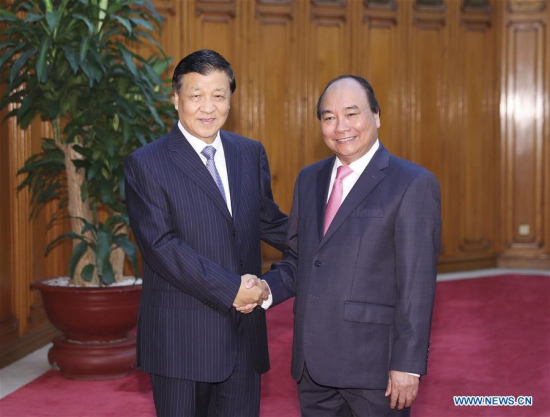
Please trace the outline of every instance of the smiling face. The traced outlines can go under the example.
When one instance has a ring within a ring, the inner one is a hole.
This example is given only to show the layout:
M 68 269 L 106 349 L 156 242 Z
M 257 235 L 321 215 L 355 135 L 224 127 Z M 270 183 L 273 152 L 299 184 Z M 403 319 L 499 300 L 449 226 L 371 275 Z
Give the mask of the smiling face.
M 344 164 L 348 165 L 366 154 L 376 141 L 378 136 L 377 130 L 380 126 L 379 114 L 371 112 L 366 93 L 358 82 L 348 77 L 335 82 L 328 87 L 320 105 L 321 125 L 321 131 L 326 144 Z
M 178 112 L 179 120 L 187 131 L 194 136 L 209 144 L 215 140 L 217 133 L 222 127 L 226 121 L 229 113 L 230 105 L 230 80 L 226 72 L 215 70 L 206 75 L 202 75 L 196 72 L 191 72 L 183 75 L 181 88 L 179 92 L 174 94 L 174 106 Z

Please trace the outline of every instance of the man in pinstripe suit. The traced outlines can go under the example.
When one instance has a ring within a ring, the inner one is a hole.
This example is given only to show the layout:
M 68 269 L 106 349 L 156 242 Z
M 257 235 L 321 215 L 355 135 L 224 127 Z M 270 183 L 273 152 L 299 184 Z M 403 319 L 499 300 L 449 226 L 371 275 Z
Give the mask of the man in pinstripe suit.
M 245 288 L 246 273 L 258 275 L 261 271 L 261 239 L 279 249 L 283 249 L 287 228 L 287 218 L 273 201 L 267 156 L 261 143 L 221 130 L 228 116 L 231 96 L 236 86 L 231 65 L 217 52 L 202 49 L 187 56 L 176 67 L 173 78 L 174 102 L 180 120 L 170 133 L 136 151 L 128 157 L 125 165 L 126 195 L 131 225 L 142 256 L 144 281 L 138 321 L 138 366 L 151 375 L 156 412 L 160 416 L 224 416 L 245 417 L 259 415 L 260 375 L 269 369 L 265 315 L 261 307 L 246 316 L 238 314 L 232 306 L 260 302 L 268 297 L 264 283 L 256 279 L 252 288 Z

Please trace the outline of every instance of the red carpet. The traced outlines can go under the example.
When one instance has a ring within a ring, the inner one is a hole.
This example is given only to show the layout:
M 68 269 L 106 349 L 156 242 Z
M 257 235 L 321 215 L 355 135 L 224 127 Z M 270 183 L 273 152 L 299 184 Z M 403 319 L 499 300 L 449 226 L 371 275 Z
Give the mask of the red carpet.
M 504 276 L 438 283 L 431 344 L 429 374 L 422 382 L 419 396 L 412 409 L 412 417 L 494 416 L 505 417 L 550 417 L 549 389 L 550 385 L 550 277 L 509 275 Z M 148 377 L 140 371 L 122 380 L 86 382 L 64 380 L 54 370 L 49 372 L 0 401 L 0 417 L 34 417 L 49 416 L 64 417 L 113 416 L 122 417 L 155 416 Z M 276 308 L 268 314 L 269 337 L 272 369 L 263 379 L 261 417 L 299 417 L 299 410 L 295 384 L 289 375 L 292 332 L 292 300 Z M 532 407 L 454 407 L 453 395 L 491 395 L 533 396 Z

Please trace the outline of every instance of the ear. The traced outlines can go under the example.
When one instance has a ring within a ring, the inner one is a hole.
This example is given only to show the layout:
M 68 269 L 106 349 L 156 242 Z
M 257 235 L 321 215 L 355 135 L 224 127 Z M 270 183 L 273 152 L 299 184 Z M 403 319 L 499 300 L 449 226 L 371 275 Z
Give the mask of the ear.
M 176 92 L 172 93 L 175 95 L 173 95 L 174 105 L 175 109 L 178 110 L 179 100 L 179 96 Z
M 374 115 L 376 123 L 376 127 L 379 128 L 380 128 L 381 125 L 379 113 L 375 113 Z

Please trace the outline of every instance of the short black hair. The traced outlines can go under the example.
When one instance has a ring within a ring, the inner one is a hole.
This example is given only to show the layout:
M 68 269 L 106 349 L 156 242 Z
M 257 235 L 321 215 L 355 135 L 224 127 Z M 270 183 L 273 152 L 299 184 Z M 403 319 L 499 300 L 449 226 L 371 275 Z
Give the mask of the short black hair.
M 226 73 L 230 80 L 230 90 L 233 95 L 236 88 L 236 83 L 233 71 L 229 62 L 217 52 L 212 50 L 204 49 L 193 52 L 182 59 L 175 68 L 172 80 L 172 89 L 177 93 L 179 93 L 181 88 L 183 75 L 188 73 L 195 72 L 205 76 L 216 70 L 222 71 Z
M 358 82 L 365 92 L 368 100 L 371 111 L 375 114 L 381 115 L 381 111 L 378 103 L 375 97 L 373 89 L 370 83 L 365 79 L 359 76 L 351 75 L 342 75 L 331 80 L 326 86 L 320 96 L 317 103 L 316 110 L 317 118 L 321 121 L 321 104 L 325 94 L 327 90 L 331 85 L 340 80 L 345 79 L 352 79 Z

